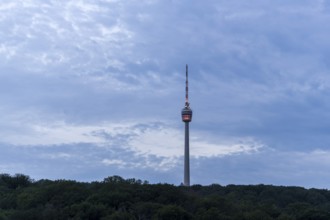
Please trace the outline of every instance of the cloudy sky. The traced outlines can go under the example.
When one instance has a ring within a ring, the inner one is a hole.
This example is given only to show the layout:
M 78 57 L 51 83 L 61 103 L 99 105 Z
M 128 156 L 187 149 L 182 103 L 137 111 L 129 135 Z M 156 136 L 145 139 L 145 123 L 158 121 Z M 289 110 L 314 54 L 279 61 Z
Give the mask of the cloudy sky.
M 23 173 L 34 179 L 72 179 L 80 181 L 100 180 L 111 175 L 147 180 L 152 183 L 165 182 L 178 185 L 183 181 L 183 165 L 184 125 L 181 121 L 180 112 L 184 105 L 185 64 L 189 64 L 190 101 L 194 114 L 191 129 L 191 184 L 253 184 L 294 185 L 306 187 L 330 188 L 330 2 L 323 0 L 249 0 L 209 0 L 203 1 L 175 0 L 1 0 L 0 8 L 0 173 Z

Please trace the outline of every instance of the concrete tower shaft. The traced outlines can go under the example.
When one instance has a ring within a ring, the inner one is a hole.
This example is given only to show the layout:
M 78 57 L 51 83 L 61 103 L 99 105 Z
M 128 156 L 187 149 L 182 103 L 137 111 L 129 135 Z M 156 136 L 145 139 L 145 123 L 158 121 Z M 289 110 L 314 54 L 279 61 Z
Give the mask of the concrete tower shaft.
M 189 151 L 189 122 L 191 122 L 192 118 L 192 110 L 190 109 L 188 97 L 188 65 L 186 65 L 186 93 L 185 106 L 182 110 L 181 114 L 182 116 L 182 120 L 185 124 L 185 139 L 184 158 L 184 183 L 182 183 L 186 186 L 190 186 L 190 176 Z

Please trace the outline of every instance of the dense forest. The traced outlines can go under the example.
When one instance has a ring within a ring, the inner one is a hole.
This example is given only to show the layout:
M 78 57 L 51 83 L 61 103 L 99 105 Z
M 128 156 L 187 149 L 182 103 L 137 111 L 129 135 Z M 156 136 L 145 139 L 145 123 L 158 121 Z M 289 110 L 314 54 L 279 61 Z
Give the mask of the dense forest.
M 12 176 L 7 174 L 0 174 L 0 219 L 34 220 L 43 219 L 47 220 L 76 219 L 106 220 L 111 219 L 134 219 L 138 220 L 151 219 L 200 219 L 249 220 L 266 220 L 270 219 L 287 220 L 293 219 L 306 220 L 330 220 L 330 191 L 317 189 L 306 189 L 299 187 L 291 187 L 264 185 L 232 185 L 224 186 L 213 184 L 208 186 L 194 185 L 190 187 L 178 186 L 167 184 L 149 184 L 148 182 L 134 179 L 124 179 L 119 176 L 106 177 L 103 181 L 87 183 L 65 180 L 40 180 L 36 181 L 32 180 L 27 175 L 17 174 Z

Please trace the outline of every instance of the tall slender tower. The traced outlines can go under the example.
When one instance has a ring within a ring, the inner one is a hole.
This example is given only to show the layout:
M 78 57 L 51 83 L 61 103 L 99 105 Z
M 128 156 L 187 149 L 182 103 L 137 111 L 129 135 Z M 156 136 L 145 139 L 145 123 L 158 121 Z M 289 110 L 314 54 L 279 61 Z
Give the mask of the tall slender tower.
M 182 110 L 182 120 L 185 124 L 185 139 L 184 158 L 184 181 L 183 185 L 188 186 L 190 186 L 190 174 L 189 155 L 189 122 L 191 122 L 192 118 L 192 111 L 189 106 L 188 95 L 188 65 L 186 65 L 186 89 L 185 106 Z

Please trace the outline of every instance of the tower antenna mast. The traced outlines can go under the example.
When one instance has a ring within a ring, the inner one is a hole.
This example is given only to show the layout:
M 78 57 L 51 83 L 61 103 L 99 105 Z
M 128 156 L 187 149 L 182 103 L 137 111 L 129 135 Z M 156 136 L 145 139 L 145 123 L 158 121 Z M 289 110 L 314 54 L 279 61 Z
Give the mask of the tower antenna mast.
M 185 106 L 189 107 L 189 100 L 188 97 L 189 99 L 188 94 L 188 65 L 186 65 L 186 97 Z

